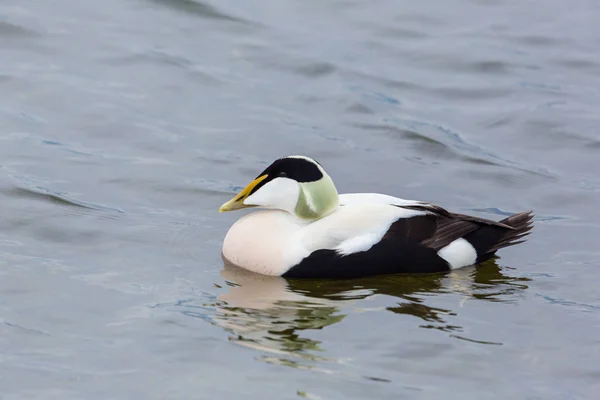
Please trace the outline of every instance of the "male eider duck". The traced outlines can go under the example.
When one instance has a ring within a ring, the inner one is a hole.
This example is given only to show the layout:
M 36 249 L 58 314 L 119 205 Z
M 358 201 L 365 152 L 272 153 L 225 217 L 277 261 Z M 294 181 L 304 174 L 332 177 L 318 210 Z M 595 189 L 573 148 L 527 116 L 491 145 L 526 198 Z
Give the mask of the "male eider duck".
M 318 162 L 306 156 L 288 156 L 275 161 L 237 195 L 220 207 L 219 212 L 231 211 L 250 207 L 259 207 L 265 209 L 247 214 L 234 223 L 227 233 L 223 244 L 222 255 L 228 263 L 261 274 L 297 278 L 313 278 L 346 279 L 388 274 L 443 272 L 480 263 L 494 257 L 496 250 L 523 242 L 521 238 L 529 234 L 533 216 L 531 212 L 518 213 L 498 222 L 477 217 L 450 212 L 439 206 L 420 201 L 412 201 L 381 194 L 367 193 L 338 194 L 334 183 Z

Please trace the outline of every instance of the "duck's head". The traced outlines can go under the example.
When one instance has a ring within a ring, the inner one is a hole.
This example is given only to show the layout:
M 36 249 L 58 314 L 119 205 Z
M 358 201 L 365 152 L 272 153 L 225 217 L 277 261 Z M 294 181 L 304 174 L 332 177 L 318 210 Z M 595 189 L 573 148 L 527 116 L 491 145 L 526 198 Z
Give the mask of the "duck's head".
M 323 169 L 318 162 L 308 157 L 302 156 L 288 156 L 276 160 L 243 189 L 240 193 L 220 207 L 219 212 L 231 211 L 251 207 L 258 207 L 283 210 L 301 219 L 314 220 L 324 217 L 337 208 L 338 204 L 338 193 L 332 180 Z

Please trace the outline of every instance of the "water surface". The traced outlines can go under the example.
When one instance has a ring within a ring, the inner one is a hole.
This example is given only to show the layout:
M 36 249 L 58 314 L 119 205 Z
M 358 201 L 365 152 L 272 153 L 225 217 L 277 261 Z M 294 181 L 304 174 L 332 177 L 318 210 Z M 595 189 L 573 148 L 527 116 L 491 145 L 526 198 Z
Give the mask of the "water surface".
M 600 391 L 600 249 L 600 178 L 597 169 L 600 152 L 600 53 L 599 4 L 594 0 L 527 2 L 513 0 L 391 1 L 285 1 L 109 0 L 101 2 L 4 0 L 0 6 L 0 383 L 2 399 L 240 399 L 400 399 L 467 398 L 590 399 Z M 373 191 L 438 203 L 452 210 L 497 219 L 515 212 L 534 209 L 537 226 L 526 244 L 503 250 L 495 262 L 442 275 L 380 278 L 348 282 L 304 282 L 257 276 L 224 266 L 220 253 L 222 237 L 239 214 L 217 214 L 218 207 L 278 156 L 301 153 L 316 158 L 327 169 L 341 192 Z

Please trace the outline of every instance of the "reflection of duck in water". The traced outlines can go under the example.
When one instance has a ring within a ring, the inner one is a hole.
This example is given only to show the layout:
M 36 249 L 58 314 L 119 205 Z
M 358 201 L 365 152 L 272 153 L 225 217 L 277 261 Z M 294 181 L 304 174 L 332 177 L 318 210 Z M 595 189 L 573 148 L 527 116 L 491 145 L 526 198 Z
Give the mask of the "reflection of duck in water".
M 319 342 L 300 335 L 302 331 L 318 329 L 340 322 L 345 318 L 349 306 L 360 305 L 360 301 L 377 294 L 396 298 L 394 304 L 374 310 L 386 310 L 398 314 L 411 315 L 425 322 L 420 327 L 451 331 L 461 328 L 447 323 L 448 316 L 456 315 L 456 311 L 428 306 L 425 302 L 428 295 L 435 293 L 458 292 L 469 298 L 486 300 L 501 301 L 501 297 L 514 291 L 526 289 L 527 278 L 517 278 L 504 275 L 496 263 L 492 259 L 479 268 L 467 268 L 447 274 L 372 277 L 358 280 L 321 280 L 285 279 L 280 277 L 260 275 L 237 267 L 226 264 L 221 274 L 228 284 L 227 290 L 218 297 L 221 302 L 213 319 L 214 323 L 232 333 L 231 340 L 243 345 L 264 351 L 279 353 L 309 359 L 317 358 L 312 351 L 319 350 Z
M 239 219 L 228 231 L 223 244 L 223 256 L 233 264 L 261 274 L 297 278 L 328 278 L 345 279 L 388 274 L 445 272 L 484 262 L 494 256 L 497 250 L 519 243 L 530 231 L 532 214 L 527 212 L 513 215 L 499 222 L 450 212 L 436 205 L 378 194 L 360 193 L 339 195 L 331 178 L 317 162 L 307 157 L 291 156 L 276 160 L 234 198 L 221 206 L 220 211 L 230 211 L 251 207 L 261 207 L 267 210 L 253 212 Z

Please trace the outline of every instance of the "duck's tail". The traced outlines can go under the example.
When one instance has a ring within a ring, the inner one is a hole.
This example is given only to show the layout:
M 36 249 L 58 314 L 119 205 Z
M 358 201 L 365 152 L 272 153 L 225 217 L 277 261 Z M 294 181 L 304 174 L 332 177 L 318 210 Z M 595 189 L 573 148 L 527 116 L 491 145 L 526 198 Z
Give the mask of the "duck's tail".
M 521 243 L 525 241 L 524 237 L 530 234 L 533 227 L 533 213 L 529 211 L 515 214 L 500 221 L 500 223 L 506 225 L 512 229 L 492 225 L 483 227 L 464 236 L 467 241 L 473 245 L 477 253 L 477 264 L 492 258 L 499 249 Z
M 491 250 L 495 251 L 499 249 L 505 247 L 521 243 L 525 241 L 522 237 L 529 235 L 533 226 L 533 220 L 534 214 L 530 211 L 526 212 L 522 212 L 509 217 L 501 221 L 500 222 L 512 227 L 514 229 L 506 232 L 502 241 L 498 242 Z

